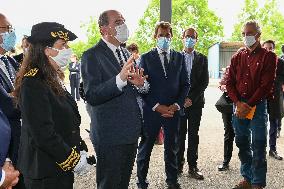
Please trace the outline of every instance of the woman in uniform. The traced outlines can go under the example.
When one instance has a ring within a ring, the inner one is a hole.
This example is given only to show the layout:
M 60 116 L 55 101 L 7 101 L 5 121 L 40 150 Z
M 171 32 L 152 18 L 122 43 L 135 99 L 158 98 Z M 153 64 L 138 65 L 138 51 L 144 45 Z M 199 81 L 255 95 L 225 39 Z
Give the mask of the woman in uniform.
M 18 168 L 23 175 L 25 184 L 27 189 L 72 189 L 74 180 L 74 172 L 79 174 L 85 171 L 87 166 L 86 152 L 79 148 L 81 140 L 79 127 L 81 120 L 76 103 L 71 96 L 66 90 L 63 84 L 64 75 L 62 70 L 68 63 L 72 52 L 66 43 L 77 38 L 75 34 L 68 30 L 62 25 L 54 22 L 44 22 L 34 25 L 32 28 L 31 35 L 27 39 L 30 44 L 28 52 L 25 57 L 17 78 L 14 94 L 16 101 L 22 112 L 22 131 L 19 151 Z

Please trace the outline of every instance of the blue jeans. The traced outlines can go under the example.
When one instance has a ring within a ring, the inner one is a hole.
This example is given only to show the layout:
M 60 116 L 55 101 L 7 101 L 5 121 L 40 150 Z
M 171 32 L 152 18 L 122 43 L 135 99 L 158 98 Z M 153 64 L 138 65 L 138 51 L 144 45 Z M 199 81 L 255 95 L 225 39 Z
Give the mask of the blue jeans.
M 252 120 L 244 119 L 239 119 L 234 114 L 233 119 L 233 125 L 235 132 L 235 140 L 236 144 L 239 149 L 239 157 L 241 162 L 241 166 L 240 171 L 242 176 L 249 182 L 253 185 L 261 186 L 265 187 L 266 185 L 267 162 L 266 157 L 267 135 L 267 123 L 268 119 L 267 110 L 267 101 L 263 101 L 257 105 L 256 110 L 254 116 Z

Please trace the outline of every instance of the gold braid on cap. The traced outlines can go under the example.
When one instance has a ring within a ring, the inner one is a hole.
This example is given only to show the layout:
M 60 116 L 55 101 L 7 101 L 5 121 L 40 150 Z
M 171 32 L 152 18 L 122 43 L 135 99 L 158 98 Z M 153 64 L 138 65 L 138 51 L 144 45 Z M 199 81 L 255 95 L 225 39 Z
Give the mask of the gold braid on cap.
M 79 162 L 80 158 L 80 154 L 75 150 L 76 148 L 75 146 L 73 149 L 72 147 L 72 151 L 71 153 L 65 161 L 61 163 L 57 163 L 63 171 L 68 171 L 74 169 L 78 162 Z
M 61 39 L 65 39 L 63 40 L 68 41 L 69 40 L 68 33 L 68 32 L 59 31 L 57 32 L 51 32 L 51 36 L 55 38 L 58 37 Z
M 26 77 L 33 77 L 37 74 L 39 69 L 38 68 L 34 68 L 28 71 L 28 72 L 23 75 Z

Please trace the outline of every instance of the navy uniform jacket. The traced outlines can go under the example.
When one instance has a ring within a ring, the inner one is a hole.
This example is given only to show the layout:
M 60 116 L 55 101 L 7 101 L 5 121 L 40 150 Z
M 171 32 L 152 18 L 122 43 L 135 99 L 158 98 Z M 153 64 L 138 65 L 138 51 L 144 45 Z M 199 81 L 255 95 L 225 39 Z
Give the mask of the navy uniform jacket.
M 94 135 L 95 144 L 108 145 L 132 144 L 136 143 L 141 132 L 141 115 L 136 98 L 138 94 L 136 89 L 132 85 L 128 84 L 122 90 L 119 90 L 116 84 L 116 76 L 120 73 L 121 69 L 119 63 L 111 50 L 103 40 L 100 40 L 96 45 L 85 52 L 82 57 L 82 75 L 87 102 L 91 105 L 91 122 Z
M 71 79 L 71 72 L 76 72 L 76 79 L 80 79 L 81 65 L 80 63 L 75 63 L 71 62 L 69 65 L 69 70 L 70 72 L 69 79 Z M 73 67 L 74 64 L 76 64 L 74 68 Z
M 63 96 L 56 95 L 46 83 L 42 80 L 40 72 L 36 67 L 25 74 L 22 85 L 19 105 L 22 112 L 22 129 L 21 140 L 19 150 L 18 167 L 21 173 L 26 177 L 33 179 L 40 179 L 48 177 L 56 177 L 56 175 L 67 174 L 71 173 L 69 170 L 73 169 L 80 158 L 77 150 L 81 140 L 79 127 L 81 122 L 81 118 L 79 114 L 77 104 L 66 90 Z
M 144 74 L 150 76 L 147 80 L 150 85 L 150 91 L 146 94 L 142 95 L 145 105 L 143 110 L 146 112 L 151 112 L 153 107 L 158 103 L 162 105 L 171 105 L 177 102 L 181 109 L 183 106 L 190 87 L 189 79 L 184 59 L 184 56 L 180 53 L 173 50 L 170 51 L 169 70 L 168 74 L 168 78 L 166 78 L 163 69 L 162 64 L 156 47 L 149 52 L 141 56 L 141 60 L 140 65 L 144 70 Z
M 1 168 L 3 165 L 7 156 L 7 154 L 10 142 L 10 134 L 11 136 L 10 126 L 8 120 L 0 108 L 0 179 L 1 181 L 2 173 L 2 168 Z

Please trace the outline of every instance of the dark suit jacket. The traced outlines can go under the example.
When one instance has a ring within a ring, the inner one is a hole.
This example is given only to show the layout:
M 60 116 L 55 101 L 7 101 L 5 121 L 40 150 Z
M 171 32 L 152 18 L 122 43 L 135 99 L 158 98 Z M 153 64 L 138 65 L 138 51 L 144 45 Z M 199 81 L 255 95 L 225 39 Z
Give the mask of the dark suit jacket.
M 0 148 L 0 181 L 2 177 L 2 167 L 4 163 L 7 156 L 7 154 L 10 142 L 10 133 L 11 135 L 10 126 L 8 120 L 1 110 L 0 108 L 0 145 L 1 143 Z
M 7 154 L 10 142 L 11 132 L 9 123 L 7 118 L 1 110 L 0 108 L 0 145 L 0 167 L 3 166 L 4 163 L 7 156 Z M 1 173 L 0 175 L 0 180 L 1 178 Z M 0 168 L 0 172 L 2 172 L 1 170 Z
M 274 84 L 274 88 L 273 99 L 269 99 L 268 102 L 268 108 L 269 116 L 272 118 L 276 119 L 280 119 L 284 116 L 283 103 L 283 95 L 282 86 L 284 82 L 284 61 L 282 58 L 278 58 L 276 73 L 276 76 Z
M 137 142 L 141 129 L 141 113 L 140 113 L 136 97 L 137 97 L 137 91 L 132 85 L 128 84 L 121 90 L 118 89 L 116 83 L 116 76 L 120 73 L 121 69 L 119 63 L 113 53 L 108 47 L 104 41 L 100 40 L 96 45 L 85 52 L 82 57 L 82 68 L 81 66 L 82 76 L 87 102 L 91 105 L 92 119 L 91 123 L 93 128 L 94 140 L 95 144 L 119 145 L 120 144 L 132 144 Z
M 144 70 L 144 74 L 149 76 L 147 80 L 150 85 L 150 89 L 147 94 L 141 95 L 145 103 L 144 110 L 152 111 L 152 108 L 158 103 L 162 105 L 171 105 L 177 102 L 182 109 L 185 99 L 188 93 L 190 85 L 187 71 L 186 66 L 184 61 L 184 57 L 181 53 L 171 50 L 170 55 L 169 67 L 168 78 L 166 78 L 163 69 L 162 64 L 158 52 L 156 48 L 147 53 L 142 55 L 140 65 Z
M 11 83 L 10 80 L 13 82 L 15 78 L 7 78 L 10 77 L 6 75 L 2 69 L 0 69 L 0 108 L 6 116 L 8 119 L 11 127 L 12 133 L 12 137 L 10 145 L 9 153 L 9 157 L 15 164 L 17 160 L 17 156 L 19 141 L 21 132 L 21 124 L 20 120 L 21 118 L 21 114 L 18 108 L 16 108 L 15 103 L 14 105 L 13 99 L 8 93 L 12 92 L 14 88 L 13 83 Z M 13 71 L 13 75 L 16 75 L 16 71 L 18 68 L 19 64 L 12 58 L 7 56 L 8 60 L 9 60 L 10 64 L 7 65 L 9 69 Z
M 22 112 L 22 130 L 20 146 L 19 150 L 18 167 L 23 175 L 32 179 L 40 179 L 48 177 L 56 177 L 56 175 L 66 174 L 70 174 L 70 172 L 64 172 L 57 163 L 62 163 L 70 157 L 72 147 L 78 147 L 81 140 L 79 127 L 81 122 L 81 118 L 76 103 L 68 92 L 66 90 L 63 96 L 56 95 L 51 89 L 41 78 L 40 73 L 38 73 L 34 76 L 26 76 L 23 80 L 21 91 L 19 104 Z
M 192 106 L 188 108 L 203 108 L 205 103 L 204 92 L 207 87 L 209 82 L 208 65 L 208 61 L 206 56 L 196 51 L 194 51 L 194 57 L 190 78 L 190 83 L 191 85 L 190 90 L 188 94 L 188 98 L 192 100 Z

